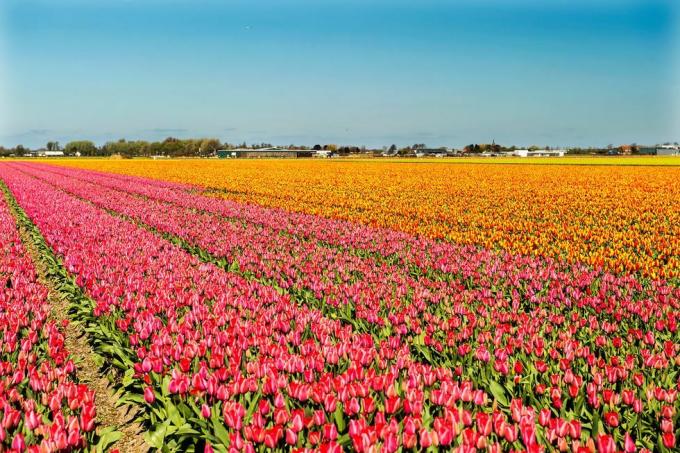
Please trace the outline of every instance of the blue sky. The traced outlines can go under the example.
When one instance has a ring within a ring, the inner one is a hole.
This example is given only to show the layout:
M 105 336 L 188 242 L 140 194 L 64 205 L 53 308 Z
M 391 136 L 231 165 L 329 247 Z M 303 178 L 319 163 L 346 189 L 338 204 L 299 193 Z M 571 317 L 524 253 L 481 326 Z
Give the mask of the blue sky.
M 91 138 L 98 142 L 120 138 L 160 139 L 165 137 L 213 136 L 233 142 L 365 144 L 371 146 L 418 143 L 455 146 L 492 141 L 508 144 L 568 145 L 646 143 L 680 140 L 678 49 L 678 11 L 671 0 L 578 0 L 350 1 L 68 0 L 0 0 L 0 144 L 39 146 L 51 139 Z

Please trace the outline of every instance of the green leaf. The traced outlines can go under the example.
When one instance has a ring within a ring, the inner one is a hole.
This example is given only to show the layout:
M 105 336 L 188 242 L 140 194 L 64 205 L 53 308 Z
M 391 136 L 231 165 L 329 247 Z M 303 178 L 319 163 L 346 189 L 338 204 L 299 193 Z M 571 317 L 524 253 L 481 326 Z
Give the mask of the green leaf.
M 336 406 L 336 409 L 334 413 L 334 417 L 337 428 L 339 433 L 340 433 L 344 432 L 345 428 L 345 423 L 343 411 L 342 403 L 338 402 Z
M 111 426 L 102 430 L 99 434 L 99 439 L 95 447 L 97 453 L 105 452 L 108 448 L 116 442 L 122 437 L 122 433 Z
M 183 426 L 186 422 L 182 416 L 175 405 L 169 400 L 164 399 L 162 400 L 165 404 L 169 420 L 177 427 Z
M 258 392 L 251 396 L 250 404 L 245 415 L 244 419 L 246 422 L 250 421 L 254 413 L 258 406 L 259 401 L 262 396 L 262 393 L 259 389 Z
M 211 418 L 215 436 L 223 445 L 228 446 L 230 441 L 229 434 L 223 422 L 215 412 L 214 410 Z
M 602 431 L 602 427 L 600 419 L 600 416 L 598 411 L 594 411 L 592 419 L 592 425 L 591 436 L 594 437 L 601 433 Z
M 168 421 L 167 421 L 157 427 L 155 431 L 150 431 L 144 434 L 144 438 L 147 443 L 153 447 L 157 449 L 161 449 L 163 447 L 168 425 Z
M 492 379 L 489 384 L 489 389 L 492 394 L 494 398 L 500 405 L 504 406 L 508 406 L 508 402 L 505 390 L 498 382 Z

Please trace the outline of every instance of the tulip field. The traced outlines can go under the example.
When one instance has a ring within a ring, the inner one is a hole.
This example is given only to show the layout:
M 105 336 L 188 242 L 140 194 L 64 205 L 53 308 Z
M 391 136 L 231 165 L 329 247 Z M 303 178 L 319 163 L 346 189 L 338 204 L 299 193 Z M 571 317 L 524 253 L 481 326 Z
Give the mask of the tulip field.
M 308 451 L 610 452 L 679 451 L 680 436 L 680 166 L 562 166 L 322 162 L 103 161 L 74 159 L 51 162 L 3 161 L 0 170 L 0 451 L 126 451 L 111 441 L 112 427 L 98 413 L 94 390 L 80 380 L 79 370 L 86 365 L 66 350 L 63 331 L 71 322 L 83 327 L 85 341 L 96 356 L 120 404 L 133 408 L 146 449 L 165 452 Z M 56 322 L 50 302 L 55 295 L 69 302 L 68 321 Z

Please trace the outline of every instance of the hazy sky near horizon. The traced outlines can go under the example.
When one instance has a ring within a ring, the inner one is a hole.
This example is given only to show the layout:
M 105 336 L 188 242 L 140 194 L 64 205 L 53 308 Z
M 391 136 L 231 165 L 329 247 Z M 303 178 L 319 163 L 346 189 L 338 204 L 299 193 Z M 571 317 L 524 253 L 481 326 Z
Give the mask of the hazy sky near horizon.
M 165 137 L 213 136 L 231 142 L 366 144 L 370 146 L 419 144 L 456 146 L 480 141 L 524 145 L 602 145 L 634 142 L 651 143 L 680 140 L 680 34 L 677 29 L 679 9 L 672 0 L 576 0 L 350 1 L 72 0 L 0 0 L 0 145 L 42 146 L 47 140 L 93 139 L 98 142 L 121 138 L 161 139 Z

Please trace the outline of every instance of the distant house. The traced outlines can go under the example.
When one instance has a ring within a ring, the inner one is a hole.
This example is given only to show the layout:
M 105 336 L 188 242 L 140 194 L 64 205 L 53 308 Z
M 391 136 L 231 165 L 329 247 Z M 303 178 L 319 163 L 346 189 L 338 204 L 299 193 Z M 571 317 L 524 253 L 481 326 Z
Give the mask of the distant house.
M 619 146 L 618 150 L 621 155 L 632 155 L 633 151 L 633 146 L 631 145 L 626 144 L 624 145 Z
M 677 145 L 660 145 L 653 147 L 649 146 L 639 147 L 639 154 L 644 155 L 674 156 L 680 155 L 680 147 Z
M 324 158 L 328 158 L 332 156 L 332 151 L 328 150 L 318 150 L 314 151 L 314 157 Z
M 538 150 L 530 151 L 529 156 L 540 157 L 562 157 L 566 154 L 564 150 L 550 150 L 544 149 L 542 150 Z
M 680 148 L 676 145 L 661 145 L 656 148 L 656 155 L 661 156 L 676 156 L 680 155 Z
M 216 155 L 220 158 L 289 158 L 312 157 L 314 151 L 308 150 L 293 150 L 277 148 L 262 148 L 258 149 L 244 148 L 236 148 L 238 149 L 224 150 L 218 150 Z
M 49 151 L 44 149 L 41 149 L 37 150 L 28 152 L 25 156 L 28 157 L 63 157 L 65 152 L 61 151 Z
M 417 150 L 416 148 L 415 153 L 417 157 L 443 157 L 447 155 L 449 151 L 448 148 L 422 148 Z
M 518 149 L 513 152 L 513 155 L 519 157 L 564 157 L 565 153 L 565 150 L 550 150 L 544 149 L 540 150 L 536 150 Z

